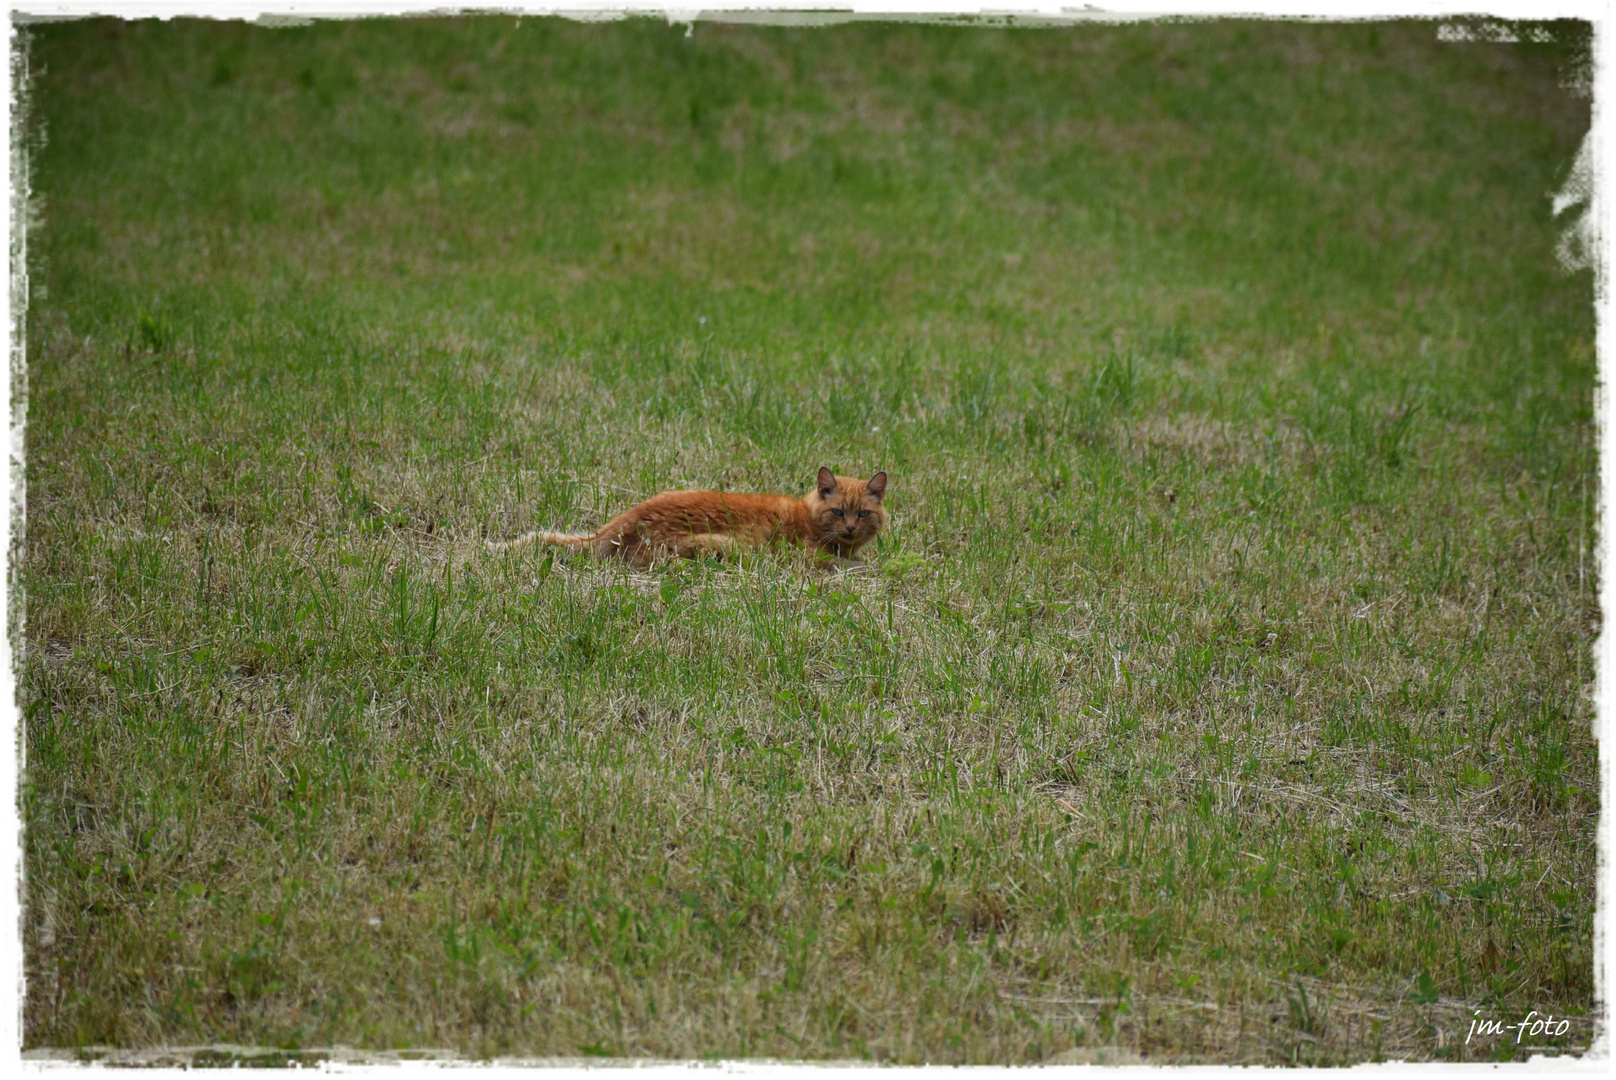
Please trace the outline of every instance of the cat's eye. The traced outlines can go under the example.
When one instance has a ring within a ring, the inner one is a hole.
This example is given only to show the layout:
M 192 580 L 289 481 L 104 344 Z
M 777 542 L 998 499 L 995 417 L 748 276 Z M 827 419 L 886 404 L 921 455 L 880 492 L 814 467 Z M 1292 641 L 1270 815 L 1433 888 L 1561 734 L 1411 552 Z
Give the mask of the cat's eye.
M 862 519 L 869 516 L 870 512 L 868 509 L 861 509 L 858 513 L 858 517 Z
M 839 508 L 832 508 L 831 512 L 837 517 L 841 518 L 845 516 L 843 510 Z

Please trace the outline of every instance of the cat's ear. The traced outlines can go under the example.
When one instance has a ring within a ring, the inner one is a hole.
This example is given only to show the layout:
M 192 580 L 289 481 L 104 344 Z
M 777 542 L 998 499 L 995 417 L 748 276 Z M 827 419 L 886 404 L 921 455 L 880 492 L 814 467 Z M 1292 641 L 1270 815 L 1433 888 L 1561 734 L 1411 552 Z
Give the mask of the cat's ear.
M 827 467 L 820 467 L 817 480 L 819 492 L 822 498 L 827 498 L 836 491 L 836 476 Z
M 883 497 L 887 482 L 887 474 L 883 471 L 876 474 L 869 480 L 866 486 L 866 490 L 869 495 L 879 500 Z

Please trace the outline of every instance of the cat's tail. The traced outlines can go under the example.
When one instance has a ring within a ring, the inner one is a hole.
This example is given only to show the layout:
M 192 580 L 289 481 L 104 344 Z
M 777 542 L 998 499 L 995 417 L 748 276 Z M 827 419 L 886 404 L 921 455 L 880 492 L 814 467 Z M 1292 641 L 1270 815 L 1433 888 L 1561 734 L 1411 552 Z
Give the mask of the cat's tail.
M 581 535 L 536 531 L 532 531 L 508 542 L 488 541 L 486 546 L 490 552 L 498 552 L 526 546 L 535 543 L 580 549 L 596 539 L 595 534 Z

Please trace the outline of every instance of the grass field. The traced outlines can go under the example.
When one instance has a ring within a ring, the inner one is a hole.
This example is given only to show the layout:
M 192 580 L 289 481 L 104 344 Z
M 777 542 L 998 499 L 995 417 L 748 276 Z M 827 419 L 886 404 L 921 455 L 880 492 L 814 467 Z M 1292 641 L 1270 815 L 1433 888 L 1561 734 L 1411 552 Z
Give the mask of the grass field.
M 1597 768 L 1589 691 L 1596 608 L 1592 275 L 1560 270 L 1550 204 L 1589 122 L 1589 100 L 1562 89 L 1574 45 L 1439 44 L 1434 25 L 1175 24 L 1055 29 L 593 25 L 508 17 L 271 28 L 191 22 L 38 24 L 26 36 L 36 226 L 29 234 L 27 521 L 12 577 L 22 596 L 27 1046 L 450 1047 L 469 1055 L 858 1058 L 905 1062 L 1113 1060 L 1345 1063 L 1382 1057 L 1507 1058 L 1590 1040 Z M 528 550 L 491 556 L 482 543 L 536 527 L 582 529 L 663 488 L 805 491 L 819 465 L 891 476 L 892 527 L 864 567 L 824 570 L 779 553 L 641 572 Z M 1466 1036 L 1476 1017 L 1512 1024 L 1533 1009 L 1569 1021 L 1558 1037 Z

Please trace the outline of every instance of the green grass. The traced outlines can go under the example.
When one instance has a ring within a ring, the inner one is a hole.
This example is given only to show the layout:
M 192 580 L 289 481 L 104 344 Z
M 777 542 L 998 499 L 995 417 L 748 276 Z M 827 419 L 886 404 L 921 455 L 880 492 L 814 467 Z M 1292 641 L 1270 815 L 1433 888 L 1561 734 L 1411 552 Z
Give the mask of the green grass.
M 1439 45 L 1433 26 L 1214 23 L 1029 30 L 864 25 L 814 30 L 487 18 L 334 23 L 293 30 L 192 22 L 42 24 L 27 31 L 37 228 L 29 234 L 27 529 L 13 581 L 24 597 L 27 1046 L 452 1047 L 464 1053 L 1022 1062 L 1121 1050 L 1156 1060 L 1321 1062 L 1524 1054 L 1507 1037 L 1463 1043 L 1475 1012 L 1510 1024 L 1531 1009 L 1573 1019 L 1564 1049 L 1589 1042 L 1597 796 L 1590 685 L 1595 625 L 1592 275 L 1559 271 L 1550 201 L 1588 124 L 1589 104 L 1559 88 L 1568 46 Z M 826 572 L 775 554 L 643 573 L 531 551 L 491 556 L 481 542 L 539 526 L 580 529 L 667 487 L 802 492 L 819 466 L 891 474 L 892 527 L 865 569 Z

